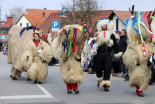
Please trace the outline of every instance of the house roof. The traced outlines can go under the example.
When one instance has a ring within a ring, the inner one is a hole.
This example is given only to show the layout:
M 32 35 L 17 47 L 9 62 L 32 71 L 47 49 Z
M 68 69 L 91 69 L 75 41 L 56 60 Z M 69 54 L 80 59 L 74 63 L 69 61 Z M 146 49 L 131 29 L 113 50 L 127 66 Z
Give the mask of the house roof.
M 126 23 L 126 19 L 130 19 L 131 18 L 131 14 L 130 11 L 124 11 L 114 10 L 113 12 L 122 20 L 124 24 Z
M 100 17 L 104 16 L 109 17 L 113 10 L 102 10 L 100 11 L 93 11 L 91 12 L 92 16 L 91 14 L 92 19 L 91 20 L 91 25 L 89 20 L 88 22 L 87 20 L 87 23 L 85 23 L 92 27 L 95 27 L 93 26 L 97 23 L 97 19 L 98 21 Z M 80 25 L 84 24 L 86 21 L 81 21 L 81 19 L 80 19 L 83 15 L 83 14 L 79 12 L 75 12 L 76 17 L 75 18 L 75 22 Z M 72 24 L 72 19 L 68 17 L 71 15 L 67 14 L 67 18 L 61 22 L 67 22 L 68 24 Z
M 50 26 L 51 28 L 52 22 L 52 20 L 56 20 L 60 21 L 64 19 L 65 18 L 61 18 L 59 14 L 59 12 L 55 13 L 51 13 L 40 26 L 39 28 L 43 30 L 43 32 L 47 34 L 50 27 L 50 33 L 52 33 L 52 36 L 56 35 L 52 32 Z M 103 10 L 101 11 L 95 11 L 97 15 L 95 16 L 93 16 L 92 23 L 93 24 L 95 24 L 98 19 L 102 16 L 104 16 L 109 17 L 113 10 Z M 77 24 L 80 24 L 80 20 L 75 20 L 79 23 Z M 72 24 L 72 20 L 71 20 L 69 24 Z M 66 20 L 67 22 L 67 19 Z
M 109 17 L 113 10 L 103 10 L 99 11 L 95 11 L 97 12 L 97 15 L 92 17 L 92 23 L 93 25 L 92 26 L 97 23 L 97 19 L 98 21 L 100 17 L 104 16 L 109 18 Z
M 60 13 L 62 11 L 58 10 L 54 10 L 40 9 L 27 9 L 27 14 L 33 15 L 37 15 L 42 16 L 43 12 L 45 13 L 45 14 L 47 18 L 51 13 Z
M 98 19 L 102 16 L 104 16 L 109 17 L 113 10 L 102 10 L 100 11 L 96 11 L 101 15 L 98 15 Z
M 24 14 L 24 15 L 31 24 L 31 25 L 36 26 L 36 24 L 38 28 L 42 23 L 44 21 L 44 17 L 36 15 Z
M 50 34 L 51 32 L 53 37 L 55 35 L 54 32 L 51 31 L 52 20 L 56 20 L 60 21 L 60 17 L 59 13 L 51 13 L 40 26 L 39 28 L 43 30 L 43 32 L 47 34 L 50 27 Z
M 0 23 L 0 28 L 9 28 L 13 25 L 15 24 L 13 23 L 9 23 L 3 24 L 5 23 L 1 24 Z

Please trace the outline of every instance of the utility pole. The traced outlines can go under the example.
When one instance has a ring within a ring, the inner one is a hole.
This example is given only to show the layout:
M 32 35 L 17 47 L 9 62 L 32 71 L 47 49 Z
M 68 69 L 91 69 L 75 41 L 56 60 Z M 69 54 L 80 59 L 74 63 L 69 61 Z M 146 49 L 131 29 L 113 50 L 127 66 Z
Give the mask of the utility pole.
M 73 24 L 75 24 L 75 0 L 73 0 Z

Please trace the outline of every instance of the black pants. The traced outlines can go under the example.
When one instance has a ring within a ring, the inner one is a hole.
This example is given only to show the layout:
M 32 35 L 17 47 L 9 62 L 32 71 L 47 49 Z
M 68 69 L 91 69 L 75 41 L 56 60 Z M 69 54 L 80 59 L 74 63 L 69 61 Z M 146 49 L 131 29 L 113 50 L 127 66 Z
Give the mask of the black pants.
M 96 76 L 99 78 L 103 76 L 103 81 L 104 80 L 110 80 L 110 77 L 112 65 L 112 58 L 110 53 L 98 53 L 95 58 L 95 63 L 94 61 L 95 68 Z M 102 73 L 102 71 L 104 71 L 104 76 Z
M 120 61 L 121 65 L 121 72 L 122 70 L 123 74 L 126 74 L 127 73 L 126 68 L 126 66 L 124 65 L 122 57 L 121 57 Z
M 121 65 L 120 61 L 115 61 L 113 62 L 112 63 L 112 68 L 114 69 L 114 73 L 118 73 L 121 72 Z
M 155 82 L 155 71 L 152 67 L 151 70 L 152 71 L 151 78 L 151 82 Z

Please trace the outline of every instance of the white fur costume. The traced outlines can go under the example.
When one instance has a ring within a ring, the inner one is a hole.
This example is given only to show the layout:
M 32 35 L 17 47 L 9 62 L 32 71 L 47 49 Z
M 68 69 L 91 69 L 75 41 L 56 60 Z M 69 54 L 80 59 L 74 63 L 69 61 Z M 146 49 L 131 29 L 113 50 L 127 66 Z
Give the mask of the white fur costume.
M 48 72 L 48 63 L 51 59 L 52 57 L 51 52 L 52 54 L 51 48 L 48 44 L 41 40 L 40 41 L 40 42 L 38 46 L 36 47 L 34 42 L 33 41 L 29 41 L 24 50 L 22 58 L 23 65 L 24 67 L 27 71 L 27 77 L 33 80 L 36 80 L 40 82 L 44 81 L 46 79 Z M 41 53 L 39 53 L 39 52 L 42 46 L 43 48 Z M 28 58 L 29 56 L 28 60 L 26 60 L 28 55 Z

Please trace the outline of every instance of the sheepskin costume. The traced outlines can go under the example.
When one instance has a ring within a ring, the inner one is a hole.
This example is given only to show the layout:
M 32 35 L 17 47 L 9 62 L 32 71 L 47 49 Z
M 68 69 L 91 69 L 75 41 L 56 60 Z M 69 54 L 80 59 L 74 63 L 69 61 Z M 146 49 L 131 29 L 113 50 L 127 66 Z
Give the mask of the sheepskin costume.
M 83 26 L 75 25 L 66 25 L 59 31 L 57 36 L 53 41 L 51 45 L 52 49 L 52 54 L 55 58 L 59 60 L 60 67 L 60 71 L 62 76 L 62 80 L 63 80 L 67 87 L 68 93 L 71 93 L 72 88 L 75 92 L 79 93 L 78 92 L 78 84 L 81 84 L 84 78 L 84 73 L 82 69 L 81 62 L 81 53 L 84 45 L 84 41 L 85 33 L 86 33 L 83 28 Z M 78 29 L 78 31 L 76 37 L 75 44 L 78 49 L 79 50 L 75 50 L 75 52 L 71 52 L 71 54 L 70 55 L 66 55 L 69 53 L 70 44 L 71 34 L 68 33 L 69 30 L 73 30 L 71 29 Z M 66 44 L 67 43 L 67 44 L 65 48 L 64 49 L 64 44 Z M 68 35 L 68 40 L 67 38 Z M 65 41 L 67 40 L 67 42 Z
M 98 46 L 97 54 L 94 58 L 95 61 L 94 62 L 96 75 L 97 77 L 98 87 L 103 88 L 103 86 L 105 91 L 109 91 L 109 89 L 107 88 L 109 88 L 111 84 L 110 79 L 112 64 L 112 60 L 111 53 L 113 49 L 115 54 L 114 56 L 117 58 L 120 58 L 122 56 L 122 52 L 119 52 L 118 47 L 117 41 L 116 40 L 114 34 L 112 34 L 113 29 L 113 25 L 112 21 L 108 20 L 110 19 L 104 19 L 106 20 L 101 20 L 97 23 L 98 35 L 99 39 L 98 40 L 99 48 Z M 104 71 L 104 75 L 103 76 L 102 71 Z
M 130 20 L 127 27 L 128 45 L 127 49 L 123 56 L 123 61 L 125 65 L 129 68 L 129 74 L 130 78 L 129 81 L 129 85 L 132 87 L 136 87 L 137 91 L 136 91 L 138 95 L 142 97 L 143 95 L 143 91 L 147 89 L 148 87 L 151 76 L 151 65 L 149 64 L 150 54 L 152 50 L 152 44 L 151 39 L 153 38 L 149 36 L 149 33 L 146 28 L 142 25 L 140 25 L 142 35 L 145 37 L 145 44 L 144 42 L 145 47 L 142 48 L 142 43 L 140 35 L 136 33 L 132 26 L 133 20 L 134 19 L 130 19 Z M 141 51 L 145 48 L 146 52 L 145 53 Z M 136 24 L 134 28 L 137 28 Z M 133 9 L 134 11 L 134 8 Z
M 19 26 L 15 25 L 10 29 L 9 33 L 8 42 L 9 43 L 8 50 L 8 63 L 11 64 L 12 64 L 11 73 L 10 77 L 11 76 L 15 81 L 17 79 L 16 76 L 20 76 L 23 71 L 26 71 L 28 76 L 27 79 L 37 80 L 41 82 L 46 79 L 46 78 L 48 71 L 48 63 L 51 59 L 52 57 L 51 52 L 51 48 L 48 44 L 41 40 L 40 39 L 40 44 L 36 47 L 33 41 L 33 36 L 32 34 L 34 33 L 33 30 L 29 29 L 30 30 L 25 30 L 22 34 L 22 36 L 20 36 L 20 33 L 23 28 Z M 40 48 L 41 45 L 43 47 L 42 54 L 41 58 L 39 58 L 39 54 L 38 52 Z M 28 61 L 26 61 L 27 56 L 29 56 Z M 34 31 L 37 32 L 39 31 Z M 40 61 L 43 60 L 42 62 Z
M 29 41 L 25 47 L 22 57 L 22 63 L 24 67 L 24 68 L 27 72 L 27 77 L 32 80 L 36 82 L 34 83 L 40 83 L 46 79 L 48 72 L 48 64 L 50 61 L 52 57 L 52 51 L 50 46 L 45 42 L 41 40 L 40 41 L 38 46 L 35 45 L 34 41 L 30 40 L 32 41 Z
M 152 40 L 152 46 L 154 54 L 155 52 L 155 16 L 152 17 L 151 28 L 153 35 L 154 33 L 154 38 Z
M 21 60 L 23 51 L 26 44 L 27 42 L 28 44 L 28 41 L 33 39 L 33 35 L 32 37 L 33 32 L 32 30 L 28 30 L 27 32 L 27 30 L 23 32 L 22 37 L 20 37 L 20 33 L 22 29 L 22 27 L 15 25 L 13 25 L 10 30 L 9 32 L 8 39 L 8 64 L 12 64 L 11 73 L 11 75 L 10 76 L 14 78 L 15 80 L 17 75 L 18 76 L 19 74 L 19 77 L 22 71 L 27 71 L 25 70 L 24 70 L 23 65 Z

